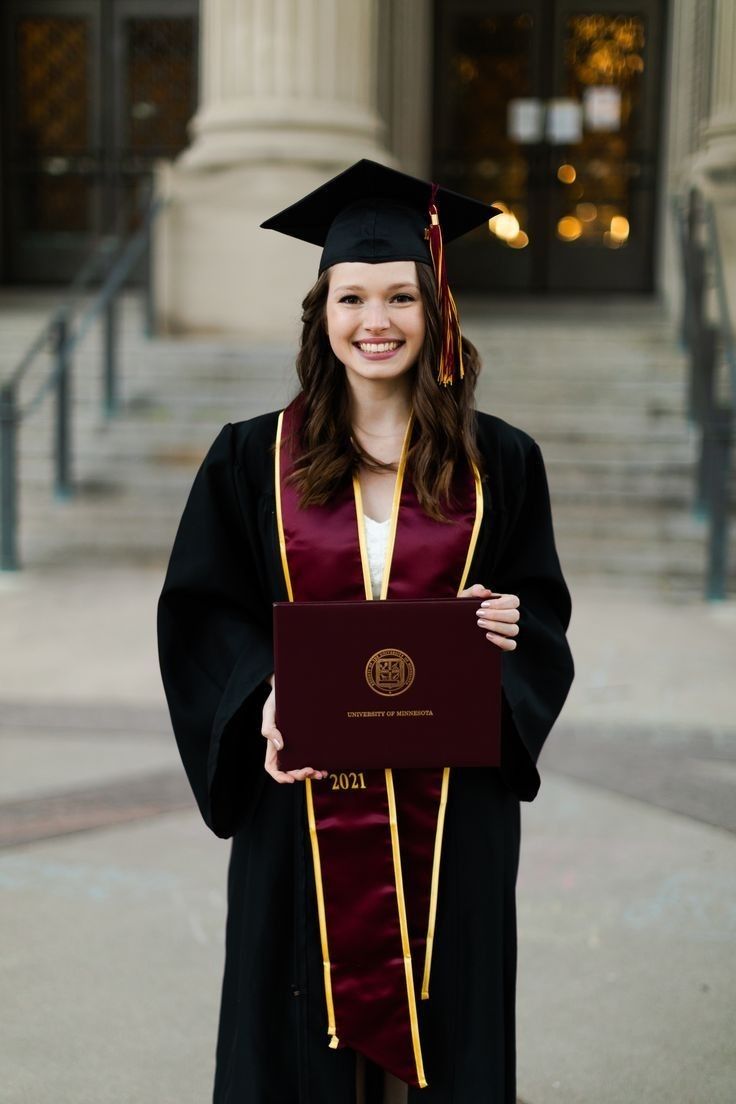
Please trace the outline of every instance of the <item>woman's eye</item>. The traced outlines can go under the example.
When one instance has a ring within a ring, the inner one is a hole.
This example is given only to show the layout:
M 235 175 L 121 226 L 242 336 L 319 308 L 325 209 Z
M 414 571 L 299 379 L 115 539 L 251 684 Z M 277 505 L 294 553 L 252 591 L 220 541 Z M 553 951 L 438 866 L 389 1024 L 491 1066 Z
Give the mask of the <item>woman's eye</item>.
M 349 303 L 358 302 L 358 296 L 349 294 L 342 296 L 339 300 L 340 303 Z
M 411 294 L 405 293 L 399 293 L 393 298 L 397 301 L 410 302 L 414 302 L 415 298 Z

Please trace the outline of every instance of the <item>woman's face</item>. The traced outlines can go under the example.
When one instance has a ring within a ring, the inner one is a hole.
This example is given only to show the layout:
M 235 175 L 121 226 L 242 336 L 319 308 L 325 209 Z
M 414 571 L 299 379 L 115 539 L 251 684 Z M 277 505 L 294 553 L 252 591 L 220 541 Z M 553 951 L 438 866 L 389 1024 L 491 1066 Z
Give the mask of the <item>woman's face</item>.
M 331 347 L 336 357 L 345 366 L 348 378 L 368 380 L 390 380 L 404 375 L 416 361 L 425 338 L 425 314 L 417 277 L 415 261 L 393 261 L 384 263 L 344 262 L 331 266 L 326 309 L 326 324 Z

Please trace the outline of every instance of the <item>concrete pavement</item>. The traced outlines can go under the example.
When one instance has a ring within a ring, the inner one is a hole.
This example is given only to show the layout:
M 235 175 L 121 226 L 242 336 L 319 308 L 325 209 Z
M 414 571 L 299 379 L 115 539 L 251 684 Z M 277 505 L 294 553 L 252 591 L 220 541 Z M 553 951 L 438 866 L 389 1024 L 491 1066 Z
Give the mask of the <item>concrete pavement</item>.
M 9 836 L 0 855 L 0 888 L 3 900 L 0 956 L 0 1100 L 5 1104 L 202 1104 L 209 1099 L 221 968 L 227 845 L 211 837 L 193 810 L 176 807 L 183 791 L 162 790 L 158 807 L 141 799 L 147 780 L 177 775 L 179 761 L 165 722 L 155 658 L 153 613 L 163 568 L 151 567 L 59 567 L 0 578 L 0 813 L 36 826 L 35 841 L 19 846 Z M 736 1004 L 736 838 L 726 828 L 736 780 L 736 605 L 668 604 L 646 595 L 604 591 L 573 582 L 575 611 L 571 634 L 578 670 L 574 691 L 543 758 L 543 787 L 535 803 L 523 806 L 523 840 L 519 887 L 518 1091 L 526 1104 L 628 1104 L 632 1099 L 659 1104 L 732 1104 L 736 1079 L 733 1027 Z M 59 796 L 87 794 L 87 808 L 97 809 L 86 831 L 70 832 L 69 807 Z

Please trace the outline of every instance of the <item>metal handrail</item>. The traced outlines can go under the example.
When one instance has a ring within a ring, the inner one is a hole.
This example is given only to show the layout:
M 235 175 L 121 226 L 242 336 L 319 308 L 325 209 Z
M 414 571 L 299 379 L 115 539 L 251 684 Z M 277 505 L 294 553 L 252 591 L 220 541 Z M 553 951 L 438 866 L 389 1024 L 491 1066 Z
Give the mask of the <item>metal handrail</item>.
M 52 313 L 33 340 L 30 346 L 6 382 L 15 384 L 19 383 L 38 355 L 46 349 L 55 326 L 61 317 L 68 317 L 73 308 L 78 297 L 95 277 L 101 267 L 101 263 L 119 244 L 119 239 L 112 235 L 105 235 L 97 241 L 67 289 L 65 299 Z
M 681 339 L 689 354 L 688 415 L 700 437 L 694 505 L 695 514 L 707 521 L 708 531 L 705 597 L 714 601 L 726 599 L 728 578 L 729 501 L 732 449 L 736 426 L 736 339 L 731 319 L 714 207 L 693 187 L 684 201 L 675 196 L 673 207 L 681 250 L 684 295 L 682 312 Z M 719 386 L 719 369 L 722 362 L 728 368 L 728 393 L 725 399 Z M 707 309 L 707 295 L 711 288 L 715 291 L 716 320 L 712 322 Z
M 715 217 L 715 212 L 712 203 L 708 203 L 706 209 L 708 236 L 708 242 L 714 266 L 715 286 L 721 321 L 721 333 L 725 358 L 728 364 L 730 372 L 730 383 L 732 396 L 736 401 L 736 337 L 734 333 L 726 288 L 723 264 Z
M 73 496 L 71 409 L 71 391 L 74 354 L 96 321 L 104 314 L 103 371 L 102 406 L 106 417 L 113 417 L 119 410 L 117 354 L 117 311 L 119 294 L 130 274 L 142 257 L 146 258 L 144 282 L 144 332 L 152 336 L 154 312 L 152 278 L 151 234 L 154 221 L 166 202 L 160 196 L 147 204 L 140 227 L 124 240 L 116 235 L 107 235 L 97 242 L 68 288 L 63 302 L 54 309 L 9 377 L 0 384 L 0 571 L 14 571 L 20 567 L 17 546 L 18 510 L 17 436 L 19 424 L 40 406 L 48 394 L 55 393 L 54 448 L 55 493 L 58 499 L 69 499 Z M 53 364 L 30 400 L 20 405 L 19 387 L 36 358 L 48 348 L 52 346 Z M 99 275 L 103 280 L 89 305 L 74 322 L 74 313 L 80 293 Z

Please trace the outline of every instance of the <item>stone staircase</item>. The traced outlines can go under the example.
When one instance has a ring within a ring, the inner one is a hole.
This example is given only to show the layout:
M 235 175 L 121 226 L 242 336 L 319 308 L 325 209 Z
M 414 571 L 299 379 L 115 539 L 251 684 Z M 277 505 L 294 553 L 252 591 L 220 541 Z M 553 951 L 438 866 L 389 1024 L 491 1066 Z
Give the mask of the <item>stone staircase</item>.
M 705 559 L 705 529 L 691 514 L 698 440 L 684 413 L 686 358 L 677 349 L 672 325 L 656 303 L 639 299 L 612 299 L 605 303 L 589 300 L 493 303 L 490 310 L 479 303 L 467 304 L 463 315 L 466 332 L 476 337 L 485 366 L 478 404 L 527 429 L 542 445 L 552 494 L 557 539 L 564 568 L 571 577 L 596 578 L 609 584 L 655 587 L 660 594 L 701 594 Z
M 705 553 L 704 529 L 691 512 L 696 441 L 683 416 L 684 359 L 676 347 L 671 324 L 657 305 L 644 300 L 492 300 L 461 303 L 464 330 L 480 349 L 485 364 L 477 405 L 527 429 L 540 443 L 547 463 L 560 556 L 570 579 L 591 579 L 609 586 L 644 587 L 677 597 L 701 594 Z M 51 462 L 52 404 L 47 401 L 22 428 L 21 439 L 21 556 L 27 567 L 72 560 L 165 560 L 197 464 L 222 424 L 282 406 L 294 392 L 293 348 L 236 344 L 219 340 L 145 339 L 141 334 L 139 303 L 132 295 L 123 301 L 121 362 L 122 413 L 110 422 L 100 412 L 100 336 L 92 333 L 75 360 L 75 473 L 79 494 L 70 502 L 54 501 Z M 56 299 L 44 293 L 5 290 L 0 296 L 0 377 L 7 373 Z M 26 394 L 40 377 L 40 364 Z

